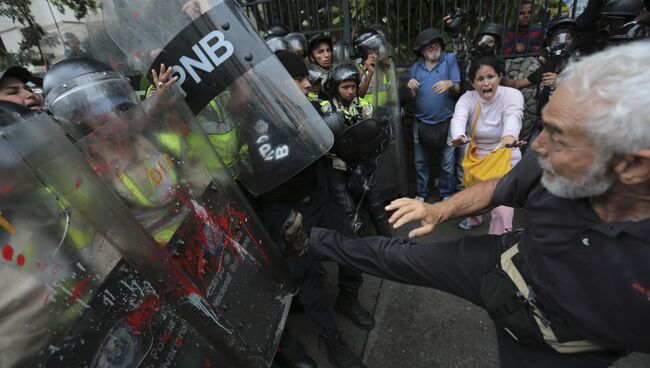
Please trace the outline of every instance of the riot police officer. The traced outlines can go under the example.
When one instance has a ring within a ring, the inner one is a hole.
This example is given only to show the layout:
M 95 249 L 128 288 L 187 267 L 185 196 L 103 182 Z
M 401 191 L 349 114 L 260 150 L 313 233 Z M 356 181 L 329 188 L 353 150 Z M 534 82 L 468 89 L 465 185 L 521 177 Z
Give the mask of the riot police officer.
M 354 198 L 353 191 L 358 195 L 360 203 L 364 204 L 369 213 L 377 233 L 386 236 L 392 236 L 392 230 L 388 224 L 388 217 L 381 200 L 377 195 L 374 174 L 379 156 L 365 158 L 359 161 L 352 158 L 342 157 L 334 149 L 334 154 L 329 159 L 327 173 L 330 195 L 337 203 L 343 207 L 352 227 L 358 232 L 361 226 L 357 202 Z M 363 98 L 357 96 L 357 90 L 362 80 L 359 71 L 354 64 L 339 64 L 332 69 L 325 84 L 325 88 L 328 94 L 332 96 L 330 100 L 333 111 L 343 114 L 347 126 L 363 130 L 368 127 L 372 130 L 376 128 L 375 121 L 369 121 L 373 114 L 373 106 Z M 361 134 L 369 138 L 367 143 L 376 144 L 380 147 L 388 142 L 383 130 L 379 129 L 376 134 Z M 345 147 L 341 147 L 341 141 L 346 145 L 352 145 L 359 151 L 363 146 L 360 142 L 353 140 L 341 140 L 339 136 L 335 136 L 335 147 L 339 146 L 340 151 L 350 152 Z M 369 147 L 371 151 L 378 147 Z
M 390 65 L 390 59 L 388 56 L 387 43 L 382 34 L 375 29 L 369 28 L 360 31 L 354 38 L 353 43 L 355 55 L 360 61 L 358 67 L 362 74 L 362 77 L 358 92 L 358 96 L 363 98 L 374 106 L 385 105 L 388 98 L 387 93 L 391 86 L 390 81 L 386 72 Z M 375 74 L 380 75 L 375 78 Z
M 324 33 L 317 33 L 309 38 L 307 57 L 310 62 L 322 68 L 328 72 L 332 66 L 332 40 L 330 36 Z
M 354 235 L 342 209 L 329 198 L 326 185 L 323 181 L 324 176 L 322 162 L 319 160 L 276 188 L 259 196 L 256 200 L 260 214 L 270 234 L 280 244 L 284 243 L 280 236 L 284 220 L 292 209 L 299 209 L 303 215 L 306 228 L 316 226 L 335 229 L 349 235 Z M 300 286 L 298 297 L 307 314 L 317 326 L 320 334 L 325 340 L 331 363 L 336 367 L 363 367 L 362 362 L 349 348 L 341 336 L 325 299 L 319 262 L 286 254 L 286 258 L 291 274 Z M 340 267 L 338 280 L 340 292 L 336 302 L 336 309 L 351 320 L 356 326 L 365 330 L 373 329 L 375 323 L 372 315 L 359 304 L 357 292 L 362 282 L 361 274 L 344 267 Z M 300 57 L 290 51 L 277 51 L 276 55 L 302 92 L 307 95 L 309 91 L 308 71 L 304 62 Z M 342 123 L 342 119 L 337 121 L 336 114 L 331 117 L 325 116 L 335 131 L 341 130 L 335 126 Z M 301 358 L 285 357 L 289 361 L 301 361 Z M 317 107 L 322 105 L 316 100 L 311 102 Z

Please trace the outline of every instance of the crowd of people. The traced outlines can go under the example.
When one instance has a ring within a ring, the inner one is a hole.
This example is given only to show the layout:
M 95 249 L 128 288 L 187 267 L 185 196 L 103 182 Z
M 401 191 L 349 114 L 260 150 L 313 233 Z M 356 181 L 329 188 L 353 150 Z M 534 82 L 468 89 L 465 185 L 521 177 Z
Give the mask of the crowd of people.
M 373 315 L 358 301 L 363 272 L 400 282 L 436 288 L 454 294 L 485 308 L 496 323 L 501 367 L 606 367 L 632 350 L 650 352 L 647 294 L 630 285 L 649 287 L 647 236 L 650 217 L 650 140 L 648 99 L 637 91 L 649 82 L 650 43 L 637 39 L 650 36 L 647 12 L 639 0 L 636 15 L 625 8 L 625 23 L 606 23 L 608 18 L 619 20 L 623 0 L 605 3 L 599 23 L 610 32 L 593 45 L 581 36 L 591 20 L 566 18 L 556 19 L 543 26 L 532 23 L 534 1 L 520 1 L 517 24 L 506 29 L 498 23 L 483 23 L 468 44 L 450 16 L 442 20 L 447 36 L 437 28 L 424 28 L 414 39 L 412 49 L 416 57 L 406 80 L 407 97 L 416 109 L 413 123 L 415 194 L 387 203 L 377 189 L 376 171 L 391 136 L 390 123 L 382 113 L 399 102 L 390 45 L 380 26 L 357 31 L 351 48 L 323 32 L 306 36 L 280 25 L 268 27 L 263 39 L 299 90 L 334 135 L 334 148 L 286 181 L 264 193 L 248 193 L 253 208 L 285 258 L 290 275 L 300 288 L 296 299 L 324 340 L 331 364 L 336 367 L 365 367 L 360 357 L 351 350 L 338 329 L 323 288 L 323 259 L 339 263 L 336 310 L 362 330 L 372 330 L 376 324 Z M 89 106 L 62 98 L 81 98 L 79 94 L 61 93 L 72 80 L 101 73 L 104 79 L 121 79 L 111 66 L 83 55 L 76 36 L 66 34 L 66 57 L 40 80 L 22 66 L 12 66 L 0 72 L 0 100 L 53 116 L 63 125 L 72 140 L 82 139 L 105 122 L 140 103 L 128 84 L 110 91 L 100 103 Z M 393 236 L 394 230 L 413 220 L 421 223 L 408 237 L 427 235 L 442 221 L 457 220 L 461 230 L 479 226 L 489 213 L 489 235 L 424 245 Z M 256 141 L 228 128 L 229 139 L 205 119 L 199 120 L 220 158 L 229 166 Z M 317 367 L 295 338 L 284 332 L 275 364 L 287 367 Z M 509 80 L 502 55 L 540 53 L 540 68 L 521 80 Z M 245 121 L 246 91 L 234 88 L 209 103 L 210 114 L 220 116 L 230 109 L 241 111 L 231 119 Z M 542 122 L 529 137 L 521 137 L 524 102 L 520 89 L 534 85 Z M 151 70 L 152 82 L 147 94 L 150 98 L 175 87 L 179 79 L 169 65 Z M 526 208 L 526 228 L 513 233 L 513 216 L 515 207 Z M 432 195 L 431 160 L 439 156 L 438 196 Z M 363 238 L 361 208 L 365 210 L 377 237 Z M 142 200 L 126 180 L 121 196 L 140 206 Z M 493 158 L 494 166 L 477 165 Z M 171 233 L 155 240 L 170 241 Z

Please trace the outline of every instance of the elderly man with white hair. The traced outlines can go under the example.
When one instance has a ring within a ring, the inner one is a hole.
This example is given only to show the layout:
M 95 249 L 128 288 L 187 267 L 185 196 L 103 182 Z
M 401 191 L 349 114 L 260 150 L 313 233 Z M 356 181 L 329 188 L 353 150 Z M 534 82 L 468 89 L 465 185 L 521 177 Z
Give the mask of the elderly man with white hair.
M 556 91 L 542 113 L 544 129 L 532 149 L 508 175 L 498 180 L 480 183 L 441 202 L 429 204 L 406 198 L 395 200 L 386 208 L 394 212 L 390 220 L 396 229 L 411 221 L 420 221 L 420 226 L 410 232 L 409 237 L 423 236 L 445 221 L 483 212 L 500 205 L 523 207 L 526 224 L 523 230 L 498 236 L 486 235 L 439 243 L 417 243 L 407 239 L 383 238 L 350 239 L 325 229 L 312 229 L 310 236 L 302 233 L 299 219 L 285 224 L 284 237 L 296 252 L 354 267 L 363 272 L 401 282 L 435 288 L 460 296 L 486 309 L 496 324 L 501 367 L 607 367 L 629 351 L 650 352 L 650 94 L 641 92 L 650 85 L 650 43 L 640 41 L 595 54 L 571 65 L 558 78 Z

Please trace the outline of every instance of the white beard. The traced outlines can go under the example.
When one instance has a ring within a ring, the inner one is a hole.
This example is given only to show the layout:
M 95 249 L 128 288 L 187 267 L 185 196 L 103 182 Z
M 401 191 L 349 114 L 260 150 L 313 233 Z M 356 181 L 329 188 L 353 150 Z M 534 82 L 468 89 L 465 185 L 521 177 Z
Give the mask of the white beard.
M 550 192 L 558 197 L 570 199 L 594 197 L 601 195 L 611 188 L 615 181 L 615 177 L 606 172 L 606 160 L 601 159 L 597 159 L 582 178 L 574 181 L 563 177 L 557 174 L 553 169 L 551 165 L 547 163 L 540 157 L 538 157 L 538 162 L 540 166 L 544 171 L 541 181 L 542 185 Z M 552 173 L 553 177 L 549 178 L 548 173 Z
M 429 62 L 435 62 L 439 59 L 441 54 L 441 50 L 433 50 L 435 51 L 430 51 L 425 53 L 425 59 Z

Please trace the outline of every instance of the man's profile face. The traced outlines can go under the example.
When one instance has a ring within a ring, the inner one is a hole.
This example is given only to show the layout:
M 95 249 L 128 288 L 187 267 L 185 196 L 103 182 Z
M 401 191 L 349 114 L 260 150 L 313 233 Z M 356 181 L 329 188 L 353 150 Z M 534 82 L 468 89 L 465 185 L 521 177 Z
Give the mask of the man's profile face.
M 308 76 L 303 76 L 305 77 L 299 77 L 293 78 L 294 81 L 298 87 L 304 94 L 308 94 L 311 90 L 312 86 L 307 77 Z
M 611 158 L 598 153 L 597 148 L 585 129 L 588 122 L 586 102 L 577 102 L 568 86 L 564 85 L 557 89 L 542 112 L 542 116 L 544 128 L 537 139 L 532 143 L 532 149 L 539 154 L 539 163 L 543 170 L 542 184 L 552 193 L 562 198 L 577 198 L 592 197 L 602 194 L 607 191 L 614 181 L 614 176 L 609 170 L 609 162 Z M 595 102 L 588 98 L 586 101 Z
M 518 19 L 519 25 L 525 27 L 529 25 L 532 14 L 532 4 L 527 3 L 529 4 L 522 4 L 519 9 Z
M 10 76 L 0 79 L 0 100 L 12 102 L 26 107 L 34 109 L 42 107 L 36 95 L 28 89 L 26 85 L 20 79 Z

